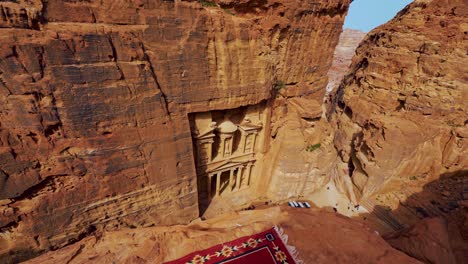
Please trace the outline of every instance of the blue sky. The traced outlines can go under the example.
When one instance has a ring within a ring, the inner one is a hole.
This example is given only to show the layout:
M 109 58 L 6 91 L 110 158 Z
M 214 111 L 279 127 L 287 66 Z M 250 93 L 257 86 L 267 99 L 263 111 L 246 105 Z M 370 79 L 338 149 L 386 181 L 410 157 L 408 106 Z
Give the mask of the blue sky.
M 367 32 L 380 25 L 385 23 L 391 19 L 402 9 L 407 5 L 413 1 L 411 0 L 354 0 L 350 7 L 348 14 L 345 21 L 344 28 L 356 29 Z

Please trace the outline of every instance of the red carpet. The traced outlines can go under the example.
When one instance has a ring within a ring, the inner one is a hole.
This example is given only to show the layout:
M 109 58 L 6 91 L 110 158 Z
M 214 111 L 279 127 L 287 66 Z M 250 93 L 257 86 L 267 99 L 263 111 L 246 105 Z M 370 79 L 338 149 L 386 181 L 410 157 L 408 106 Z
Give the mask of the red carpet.
M 292 257 L 288 251 L 280 236 L 273 227 L 272 229 L 250 236 L 243 237 L 235 240 L 212 247 L 208 249 L 192 253 L 184 257 L 174 261 L 168 262 L 165 264 L 213 264 L 217 263 L 236 264 L 296 264 Z

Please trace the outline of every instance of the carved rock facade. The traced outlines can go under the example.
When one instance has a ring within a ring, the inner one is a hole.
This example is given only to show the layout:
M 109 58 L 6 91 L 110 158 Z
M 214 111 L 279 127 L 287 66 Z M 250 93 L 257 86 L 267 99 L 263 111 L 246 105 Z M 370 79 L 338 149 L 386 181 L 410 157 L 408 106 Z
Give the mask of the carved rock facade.
M 199 202 L 202 212 L 208 206 L 212 199 L 243 190 L 249 188 L 254 181 L 261 180 L 261 162 L 257 162 L 259 155 L 265 152 L 265 132 L 268 128 L 263 124 L 268 124 L 268 110 L 264 102 L 258 105 L 242 107 L 235 109 L 197 113 L 191 115 L 192 132 L 194 143 L 195 157 L 197 170 Z M 240 193 L 237 195 L 246 195 Z
M 288 85 L 289 96 L 305 96 L 320 102 L 327 82 L 326 76 L 350 0 L 284 1 L 271 0 L 215 1 L 217 6 L 203 6 L 199 1 L 165 0 L 139 1 L 64 1 L 60 0 L 40 1 L 19 0 L 0 3 L 0 96 L 0 261 L 16 261 L 28 258 L 46 250 L 61 247 L 96 230 L 126 227 L 187 223 L 199 216 L 197 176 L 189 114 L 237 108 L 266 102 L 270 99 L 275 80 L 280 80 Z M 262 129 L 270 126 L 262 121 Z

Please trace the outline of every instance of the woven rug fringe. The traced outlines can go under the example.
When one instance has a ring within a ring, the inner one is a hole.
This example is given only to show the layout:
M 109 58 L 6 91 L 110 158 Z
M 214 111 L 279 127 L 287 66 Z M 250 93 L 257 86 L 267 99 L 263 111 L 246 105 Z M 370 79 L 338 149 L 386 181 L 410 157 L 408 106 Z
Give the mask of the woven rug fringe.
M 275 231 L 279 234 L 280 237 L 287 249 L 289 253 L 297 264 L 304 264 L 304 263 L 299 257 L 299 253 L 294 246 L 288 245 L 288 237 L 285 233 L 283 229 L 277 226 L 274 226 Z

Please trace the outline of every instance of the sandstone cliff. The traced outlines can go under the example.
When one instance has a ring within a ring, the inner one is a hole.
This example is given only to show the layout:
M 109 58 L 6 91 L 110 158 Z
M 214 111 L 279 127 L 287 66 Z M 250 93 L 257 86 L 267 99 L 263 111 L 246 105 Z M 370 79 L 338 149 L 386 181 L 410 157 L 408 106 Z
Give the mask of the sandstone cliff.
M 287 198 L 301 196 L 319 198 L 323 197 L 321 190 L 325 189 L 327 183 L 336 182 L 339 192 L 349 192 L 350 182 L 343 181 L 341 174 L 343 168 L 348 166 L 340 166 L 337 157 L 337 152 L 333 145 L 335 127 L 333 122 L 329 122 L 323 117 L 335 107 L 330 101 L 331 91 L 336 92 L 336 89 L 348 70 L 357 47 L 366 33 L 356 30 L 346 29 L 340 36 L 339 42 L 334 52 L 333 63 L 328 73 L 329 80 L 326 90 L 326 99 L 324 104 L 319 100 L 311 100 L 306 96 L 299 98 L 293 96 L 288 87 L 278 94 L 272 107 L 272 147 L 266 158 L 273 164 L 264 174 L 269 178 L 268 188 L 265 192 L 269 199 L 276 200 L 283 200 Z M 337 202 L 344 208 L 354 205 L 344 201 L 348 198 L 338 197 L 332 201 L 320 203 L 316 200 L 320 205 L 331 204 L 335 206 Z M 338 192 L 332 196 L 341 196 Z M 330 196 L 322 200 L 329 200 Z M 353 212 L 350 210 L 345 214 Z
M 390 235 L 385 238 L 392 246 L 426 263 L 463 263 L 466 259 L 466 248 L 462 251 L 458 262 L 457 262 L 454 251 L 451 247 L 458 246 L 452 242 L 456 239 L 449 237 L 451 236 L 448 225 L 450 225 L 442 218 L 429 218 L 431 219 L 426 219 L 409 229 L 400 231 Z M 455 224 L 450 222 L 451 228 L 456 228 Z M 457 241 L 459 245 L 461 241 Z
M 337 126 L 334 143 L 343 164 L 347 168 L 342 177 L 349 177 L 353 184 L 353 192 L 369 210 L 391 211 L 401 205 L 409 210 L 399 210 L 397 217 L 402 223 L 410 224 L 422 217 L 442 215 L 457 209 L 456 202 L 463 199 L 461 185 L 466 184 L 468 163 L 468 112 L 468 94 L 466 66 L 468 62 L 467 49 L 467 21 L 468 11 L 465 1 L 454 1 L 435 0 L 431 1 L 416 1 L 403 10 L 390 22 L 370 32 L 358 49 L 349 74 L 341 84 L 337 102 L 339 110 L 335 115 Z M 427 187 L 422 195 L 410 196 L 423 190 L 423 186 Z
M 343 78 L 349 69 L 352 59 L 355 54 L 356 49 L 367 33 L 357 30 L 349 29 L 345 29 L 340 36 L 340 38 L 335 50 L 333 59 L 333 63 L 328 73 L 329 81 L 327 87 L 327 92 L 331 92 L 336 89 L 337 89 Z
M 371 32 L 360 45 L 349 72 L 339 88 L 333 111 L 325 119 L 321 104 L 327 83 L 327 75 L 349 1 L 240 0 L 192 1 L 55 1 L 2 1 L 0 16 L 0 172 L 0 261 L 13 262 L 26 259 L 45 251 L 62 247 L 91 234 L 98 234 L 121 227 L 185 224 L 199 216 L 199 197 L 190 117 L 193 113 L 260 105 L 265 107 L 263 148 L 256 164 L 259 175 L 253 182 L 249 194 L 235 201 L 269 200 L 278 201 L 300 196 L 311 198 L 318 204 L 321 198 L 345 215 L 363 212 L 373 221 L 384 224 L 383 231 L 398 229 L 428 216 L 445 216 L 458 210 L 458 202 L 464 199 L 468 165 L 467 126 L 467 54 L 467 8 L 462 0 L 418 0 L 400 12 L 395 19 Z M 65 259 L 70 259 L 94 242 L 92 237 L 65 250 Z M 433 258 L 411 247 L 412 240 L 393 244 L 421 259 Z M 220 203 L 213 209 L 235 210 L 227 203 Z M 83 257 L 93 257 L 93 250 Z M 122 254 L 122 259 L 135 256 Z
M 318 104 L 323 97 L 332 56 L 350 0 L 317 1 L 269 0 L 262 1 L 244 0 L 240 1 L 220 0 L 216 2 L 172 0 L 134 1 L 103 1 L 19 0 L 0 3 L 0 150 L 0 261 L 12 262 L 28 258 L 47 250 L 61 247 L 99 229 L 186 223 L 199 216 L 196 175 L 188 113 L 234 108 L 270 100 L 275 82 L 287 84 L 288 97 L 305 96 Z

